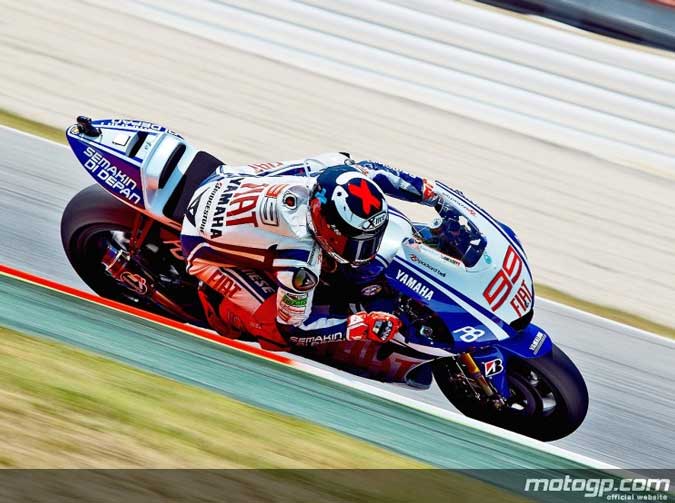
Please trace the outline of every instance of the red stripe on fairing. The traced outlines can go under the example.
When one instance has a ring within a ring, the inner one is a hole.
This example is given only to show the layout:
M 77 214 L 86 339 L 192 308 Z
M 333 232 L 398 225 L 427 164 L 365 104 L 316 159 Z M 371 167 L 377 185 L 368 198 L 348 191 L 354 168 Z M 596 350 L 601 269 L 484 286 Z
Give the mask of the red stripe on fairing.
M 223 337 L 211 331 L 190 325 L 181 323 L 163 316 L 152 313 L 83 291 L 0 264 L 0 274 L 16 278 L 100 305 L 117 310 L 166 326 L 170 327 L 213 342 L 280 363 L 287 365 L 295 364 L 290 358 L 246 344 L 236 340 Z

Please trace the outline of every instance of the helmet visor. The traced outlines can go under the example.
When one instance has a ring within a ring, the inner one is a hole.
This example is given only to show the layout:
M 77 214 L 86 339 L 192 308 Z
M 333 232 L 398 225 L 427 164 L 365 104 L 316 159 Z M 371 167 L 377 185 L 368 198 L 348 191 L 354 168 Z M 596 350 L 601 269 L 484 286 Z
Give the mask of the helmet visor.
M 342 254 L 342 257 L 352 264 L 361 264 L 372 260 L 376 255 L 382 241 L 384 233 L 380 233 L 380 234 L 362 239 L 356 238 L 349 238 L 346 246 Z
M 374 235 L 370 234 L 363 234 L 355 236 L 350 236 L 337 230 L 334 226 L 329 225 L 321 211 L 321 203 L 317 200 L 313 200 L 310 204 L 312 230 L 317 240 L 324 250 L 340 262 L 345 263 L 358 264 L 367 262 L 375 256 L 379 248 L 383 238 L 384 232 L 384 225 L 382 231 Z

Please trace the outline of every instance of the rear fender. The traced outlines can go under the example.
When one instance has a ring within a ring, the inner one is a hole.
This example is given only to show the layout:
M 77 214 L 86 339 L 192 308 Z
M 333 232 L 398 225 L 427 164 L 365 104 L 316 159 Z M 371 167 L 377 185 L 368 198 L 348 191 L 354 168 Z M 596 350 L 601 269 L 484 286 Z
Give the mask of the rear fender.
M 173 226 L 177 224 L 165 216 L 164 210 L 173 192 L 178 188 L 180 180 L 197 153 L 195 149 L 185 142 L 182 136 L 160 125 L 143 121 L 116 119 L 104 119 L 90 122 L 101 133 L 97 136 L 86 135 L 76 124 L 66 129 L 66 136 L 72 150 L 85 169 L 104 189 L 123 202 L 147 214 L 156 220 Z
M 125 203 L 141 210 L 145 208 L 140 169 L 141 163 L 136 159 L 122 152 L 120 147 L 114 148 L 115 137 L 104 128 L 101 128 L 101 135 L 96 138 L 89 137 L 79 132 L 78 126 L 72 126 L 67 131 L 67 138 L 71 148 L 79 161 L 92 178 L 107 191 Z M 127 145 L 130 143 L 129 136 L 125 136 Z

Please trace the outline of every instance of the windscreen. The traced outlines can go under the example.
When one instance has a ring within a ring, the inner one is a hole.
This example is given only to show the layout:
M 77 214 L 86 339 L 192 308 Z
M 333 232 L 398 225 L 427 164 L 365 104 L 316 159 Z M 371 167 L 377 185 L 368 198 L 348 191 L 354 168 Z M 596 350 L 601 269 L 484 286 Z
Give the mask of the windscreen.
M 462 261 L 467 268 L 474 267 L 483 254 L 487 244 L 487 240 L 472 221 L 452 205 L 446 204 L 439 212 L 440 216 L 429 225 L 416 225 L 415 229 L 417 238 L 427 245 L 449 256 Z

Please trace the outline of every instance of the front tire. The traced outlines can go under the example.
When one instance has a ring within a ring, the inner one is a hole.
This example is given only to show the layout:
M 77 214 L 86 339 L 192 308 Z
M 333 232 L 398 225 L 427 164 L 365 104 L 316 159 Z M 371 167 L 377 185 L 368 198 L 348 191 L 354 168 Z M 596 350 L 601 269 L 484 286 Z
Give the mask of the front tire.
M 557 440 L 570 434 L 578 428 L 586 416 L 589 401 L 587 388 L 580 372 L 571 360 L 561 349 L 554 345 L 551 352 L 546 356 L 530 359 L 510 358 L 507 363 L 506 371 L 511 394 L 506 407 L 496 410 L 489 402 L 476 400 L 472 395 L 463 393 L 452 380 L 447 367 L 440 359 L 434 367 L 434 376 L 441 390 L 459 411 L 468 416 L 530 437 L 545 441 Z

